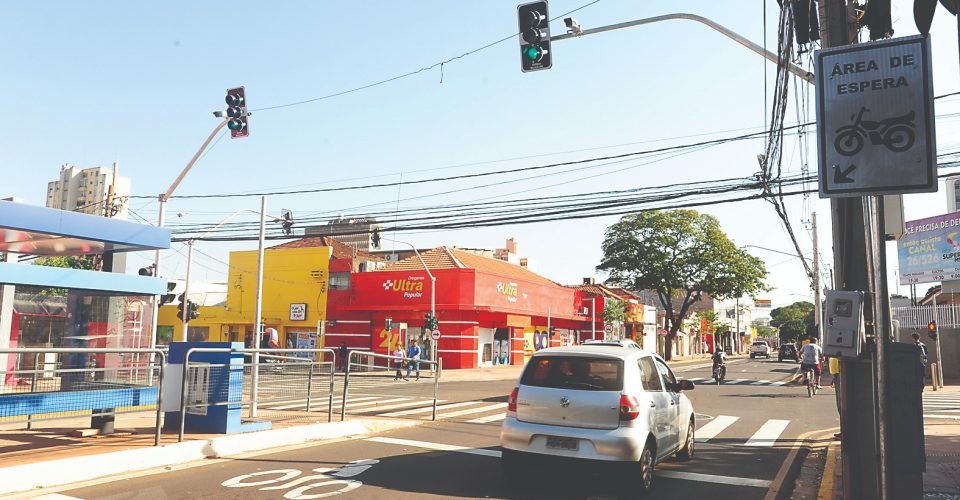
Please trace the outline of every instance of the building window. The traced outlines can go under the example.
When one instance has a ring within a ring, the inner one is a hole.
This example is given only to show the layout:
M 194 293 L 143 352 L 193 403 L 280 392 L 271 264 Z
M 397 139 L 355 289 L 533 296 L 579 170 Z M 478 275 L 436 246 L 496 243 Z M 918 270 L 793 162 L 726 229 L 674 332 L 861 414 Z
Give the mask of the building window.
M 331 290 L 346 290 L 350 288 L 350 272 L 337 272 L 335 273 L 330 273 L 329 288 Z

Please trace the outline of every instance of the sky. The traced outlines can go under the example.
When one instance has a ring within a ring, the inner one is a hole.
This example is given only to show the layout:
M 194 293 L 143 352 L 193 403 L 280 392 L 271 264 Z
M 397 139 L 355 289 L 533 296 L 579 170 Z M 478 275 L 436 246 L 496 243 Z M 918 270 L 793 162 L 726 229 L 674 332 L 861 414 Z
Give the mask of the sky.
M 42 206 L 48 184 L 65 162 L 85 168 L 119 162 L 121 175 L 132 177 L 131 219 L 157 222 L 157 194 L 166 190 L 218 122 L 211 112 L 223 109 L 224 90 L 243 84 L 252 114 L 247 139 L 218 139 L 187 176 L 175 195 L 237 193 L 403 181 L 524 167 L 696 142 L 763 130 L 769 114 L 776 66 L 698 22 L 676 20 L 553 42 L 553 69 L 522 74 L 516 37 L 417 74 L 354 92 L 297 105 L 275 107 L 339 93 L 405 74 L 477 49 L 516 33 L 516 3 L 497 0 L 451 2 L 332 1 L 203 3 L 174 1 L 150 4 L 123 2 L 9 2 L 0 4 L 0 64 L 4 69 L 0 90 L 7 118 L 0 121 L 0 196 L 15 196 Z M 754 175 L 762 138 L 600 167 L 351 191 L 267 197 L 268 213 L 290 208 L 296 217 L 416 208 L 458 202 L 536 198 Z M 497 249 L 511 236 L 519 242 L 521 254 L 536 261 L 538 273 L 568 285 L 597 275 L 604 229 L 617 217 L 458 230 L 403 232 L 386 236 L 427 248 L 441 245 Z M 696 1 L 550 0 L 551 17 L 583 7 L 573 15 L 585 29 L 684 10 L 708 18 L 775 52 L 779 9 L 775 0 Z M 732 240 L 766 262 L 774 306 L 811 298 L 799 259 L 766 249 L 790 253 L 792 246 L 771 205 L 761 200 L 701 207 L 716 217 Z M 956 20 L 940 7 L 931 30 L 935 95 L 960 91 Z M 169 224 L 215 224 L 239 209 L 259 209 L 259 197 L 171 200 L 167 207 Z M 820 253 L 825 263 L 832 263 L 828 200 L 788 198 L 787 208 L 805 253 L 812 255 L 809 212 L 819 212 Z M 194 268 L 199 281 L 225 281 L 229 251 L 256 248 L 256 242 L 200 242 Z M 804 162 L 816 173 L 815 127 L 808 127 L 806 137 L 784 136 L 784 174 L 800 174 Z M 960 95 L 936 103 L 939 152 L 958 150 Z M 812 86 L 791 82 L 787 125 L 815 119 Z M 946 212 L 945 194 L 906 195 L 905 212 L 908 221 Z M 915 35 L 911 1 L 893 0 L 895 36 Z M 165 253 L 162 275 L 182 279 L 186 269 L 184 243 Z M 128 259 L 132 271 L 152 262 L 152 254 L 140 253 Z M 560 17 L 551 24 L 554 35 L 565 30 Z M 895 247 L 889 246 L 891 274 L 895 271 Z M 234 220 L 256 220 L 251 213 Z

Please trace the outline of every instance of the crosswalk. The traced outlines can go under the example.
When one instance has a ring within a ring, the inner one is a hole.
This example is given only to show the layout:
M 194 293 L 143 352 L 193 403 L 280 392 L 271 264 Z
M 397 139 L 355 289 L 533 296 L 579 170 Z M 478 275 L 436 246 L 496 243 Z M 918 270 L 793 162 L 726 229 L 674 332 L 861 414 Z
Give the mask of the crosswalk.
M 787 385 L 787 381 L 755 380 L 753 379 L 725 379 L 722 383 L 722 385 L 741 385 L 764 386 L 772 386 L 774 387 Z M 688 379 L 696 384 L 715 384 L 715 380 L 712 378 L 692 378 Z
M 923 392 L 923 408 L 924 418 L 935 419 L 949 419 L 960 420 L 960 393 L 956 392 L 933 392 L 928 389 Z
M 433 409 L 432 398 L 373 396 L 360 396 L 348 397 L 345 407 L 347 413 L 352 415 L 375 416 L 394 418 L 413 418 L 428 419 L 432 417 Z M 453 419 L 477 424 L 498 423 L 506 417 L 506 403 L 479 400 L 452 402 L 438 399 L 436 408 L 437 420 Z M 260 405 L 260 409 L 267 411 L 305 411 L 307 404 L 305 398 L 277 403 Z M 325 411 L 327 407 L 327 399 L 319 401 L 315 399 L 311 403 L 311 411 Z M 340 399 L 335 399 L 333 405 L 333 413 L 339 413 L 344 405 Z
M 699 426 L 695 434 L 697 443 L 720 442 L 751 447 L 771 447 L 775 445 L 780 437 L 790 424 L 791 420 L 770 419 L 765 421 L 755 431 L 751 428 L 744 429 L 744 425 L 733 429 L 734 424 L 741 420 L 738 416 L 718 415 Z M 754 431 L 750 436 L 746 438 L 746 432 Z

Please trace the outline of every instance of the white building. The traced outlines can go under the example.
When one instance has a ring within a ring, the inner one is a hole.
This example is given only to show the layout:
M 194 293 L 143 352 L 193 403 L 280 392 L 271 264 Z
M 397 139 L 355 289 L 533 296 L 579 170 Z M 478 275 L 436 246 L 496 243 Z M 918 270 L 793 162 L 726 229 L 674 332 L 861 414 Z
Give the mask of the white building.
M 519 245 L 513 237 L 506 240 L 506 244 L 504 248 L 498 248 L 493 251 L 493 258 L 511 263 L 522 267 L 534 272 L 536 272 L 536 266 L 535 261 L 526 257 L 521 257 L 519 253 Z
M 325 226 L 313 226 L 305 228 L 305 236 L 329 236 L 356 249 L 369 252 L 380 248 L 374 245 L 373 238 L 374 231 L 381 228 L 374 217 L 344 218 L 342 215 L 329 221 Z
M 49 182 L 46 200 L 46 207 L 78 212 L 121 219 L 127 219 L 127 200 L 130 193 L 131 183 L 130 178 L 118 176 L 118 163 L 114 162 L 113 169 L 104 167 L 80 168 L 67 163 L 62 166 L 58 180 Z M 112 193 L 113 198 L 112 209 L 108 209 L 108 199 Z

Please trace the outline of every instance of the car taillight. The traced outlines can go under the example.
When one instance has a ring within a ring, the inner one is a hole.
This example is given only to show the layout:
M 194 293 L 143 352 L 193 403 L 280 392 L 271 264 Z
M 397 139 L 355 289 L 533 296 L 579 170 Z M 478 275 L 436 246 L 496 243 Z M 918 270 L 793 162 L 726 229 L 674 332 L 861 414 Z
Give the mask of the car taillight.
M 508 404 L 507 411 L 510 412 L 516 413 L 517 409 L 517 401 L 518 397 L 519 387 L 515 387 L 510 394 L 508 398 Z
M 619 406 L 620 421 L 630 421 L 635 419 L 639 416 L 640 408 L 637 398 L 631 395 L 625 394 L 621 394 Z

